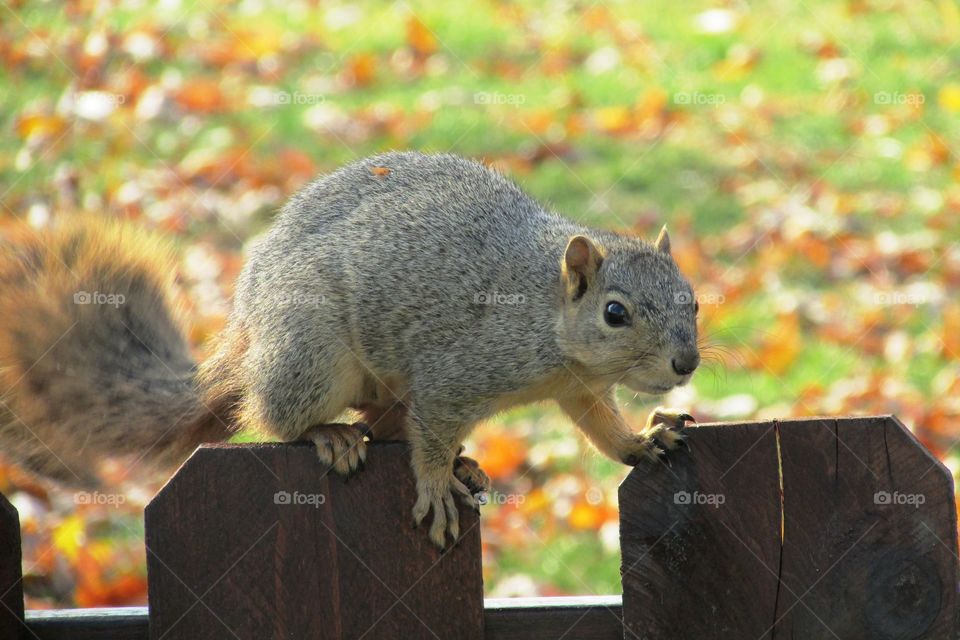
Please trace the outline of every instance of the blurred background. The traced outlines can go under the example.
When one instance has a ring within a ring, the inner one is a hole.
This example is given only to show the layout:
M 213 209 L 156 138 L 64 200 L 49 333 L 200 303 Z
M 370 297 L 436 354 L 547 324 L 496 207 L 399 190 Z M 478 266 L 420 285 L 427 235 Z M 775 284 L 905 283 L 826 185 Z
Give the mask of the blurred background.
M 960 432 L 960 155 L 960 8 L 955 1 L 823 0 L 752 2 L 375 2 L 131 0 L 7 2 L 0 4 L 0 233 L 22 219 L 38 227 L 81 211 L 128 219 L 167 234 L 180 248 L 198 358 L 224 321 L 246 246 L 266 228 L 285 198 L 317 174 L 383 149 L 413 149 L 464 154 L 496 166 L 557 211 L 583 222 L 652 238 L 662 223 L 670 224 L 675 256 L 698 292 L 709 357 L 691 385 L 658 400 L 623 394 L 630 420 L 639 426 L 654 403 L 688 407 L 702 421 L 850 413 L 896 413 L 954 471 L 960 466 L 954 444 Z M 553 406 L 533 406 L 498 417 L 478 428 L 467 447 L 496 483 L 482 519 L 488 596 L 619 593 L 617 488 L 627 469 L 595 454 Z M 24 534 L 24 571 L 28 607 L 122 605 L 146 601 L 142 507 L 159 485 L 154 481 L 102 500 L 39 486 L 9 465 L 0 465 L 0 489 L 19 508 Z

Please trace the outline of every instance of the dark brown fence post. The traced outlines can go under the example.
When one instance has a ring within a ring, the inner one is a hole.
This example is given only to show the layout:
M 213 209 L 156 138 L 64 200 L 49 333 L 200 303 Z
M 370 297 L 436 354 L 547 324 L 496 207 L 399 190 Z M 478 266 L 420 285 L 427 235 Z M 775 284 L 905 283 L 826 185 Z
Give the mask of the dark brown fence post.
M 956 514 L 952 476 L 894 417 L 797 420 L 703 426 L 690 430 L 691 453 L 674 455 L 669 464 L 643 464 L 631 473 L 620 487 L 623 605 L 626 638 L 690 637 L 706 640 L 713 638 L 869 638 L 877 640 L 931 640 L 958 637 L 957 604 L 958 571 Z
M 146 508 L 151 639 L 160 640 L 295 638 L 339 639 L 418 638 L 450 638 L 479 639 L 483 637 L 483 606 L 479 522 L 476 514 L 461 506 L 461 541 L 445 554 L 432 546 L 425 531 L 413 528 L 411 511 L 415 500 L 415 489 L 406 446 L 398 443 L 372 443 L 365 469 L 348 480 L 327 471 L 317 460 L 311 444 L 205 446 L 196 452 Z
M 18 638 L 27 633 L 24 624 L 24 604 L 22 588 L 22 558 L 20 530 L 18 512 L 3 495 L 0 495 L 0 638 Z

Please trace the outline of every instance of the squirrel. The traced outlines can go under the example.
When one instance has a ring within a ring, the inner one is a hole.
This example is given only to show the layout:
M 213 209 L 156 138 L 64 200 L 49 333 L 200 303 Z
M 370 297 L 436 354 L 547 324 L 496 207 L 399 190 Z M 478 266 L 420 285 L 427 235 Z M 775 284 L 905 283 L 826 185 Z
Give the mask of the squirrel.
M 209 359 L 198 365 L 188 351 L 172 254 L 160 240 L 125 223 L 75 218 L 41 231 L 26 227 L 0 243 L 0 450 L 33 472 L 65 483 L 90 482 L 96 461 L 105 456 L 131 455 L 165 468 L 182 462 L 199 444 L 225 440 L 241 429 L 275 439 L 313 441 L 320 461 L 342 475 L 357 472 L 365 460 L 367 439 L 408 439 L 418 495 L 411 514 L 419 526 L 432 511 L 428 537 L 441 548 L 459 537 L 458 500 L 477 508 L 475 494 L 489 488 L 489 481 L 473 460 L 460 457 L 463 441 L 479 421 L 512 406 L 553 399 L 602 454 L 631 466 L 681 446 L 689 413 L 658 407 L 638 432 L 622 418 L 614 393 L 616 385 L 656 395 L 688 382 L 699 363 L 696 298 L 673 258 L 666 227 L 654 242 L 578 225 L 546 209 L 496 170 L 454 155 L 391 152 L 360 160 L 312 182 L 287 202 L 266 234 L 256 242 L 236 284 L 233 309 Z M 348 409 L 360 412 L 362 423 L 333 422 Z

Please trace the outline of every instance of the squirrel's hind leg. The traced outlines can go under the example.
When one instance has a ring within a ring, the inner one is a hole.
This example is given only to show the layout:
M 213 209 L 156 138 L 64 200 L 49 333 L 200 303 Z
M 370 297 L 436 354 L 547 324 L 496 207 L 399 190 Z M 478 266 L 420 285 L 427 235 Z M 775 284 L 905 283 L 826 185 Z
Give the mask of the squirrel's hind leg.
M 369 435 L 369 428 L 333 422 L 363 395 L 363 366 L 345 346 L 332 339 L 326 343 L 312 343 L 307 351 L 295 343 L 272 346 L 281 348 L 260 348 L 247 353 L 244 370 L 257 372 L 247 382 L 240 410 L 240 419 L 244 425 L 285 441 L 313 441 L 319 460 L 345 476 L 358 470 L 366 457 L 365 436 Z

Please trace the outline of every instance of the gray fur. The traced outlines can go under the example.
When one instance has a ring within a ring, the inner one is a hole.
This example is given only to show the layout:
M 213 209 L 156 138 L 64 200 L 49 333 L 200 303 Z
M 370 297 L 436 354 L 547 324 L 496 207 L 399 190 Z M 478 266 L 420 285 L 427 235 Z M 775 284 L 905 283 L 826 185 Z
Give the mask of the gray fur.
M 235 310 L 228 334 L 244 335 L 250 346 L 235 366 L 214 365 L 245 399 L 240 419 L 281 439 L 295 439 L 316 424 L 330 422 L 348 407 L 385 409 L 398 402 L 407 410 L 406 432 L 413 444 L 415 471 L 449 465 L 458 445 L 476 422 L 504 405 L 504 401 L 554 378 L 569 379 L 562 393 L 605 395 L 616 382 L 643 391 L 662 392 L 689 379 L 671 371 L 670 359 L 698 360 L 692 290 L 669 255 L 638 239 L 585 228 L 546 210 L 503 176 L 480 164 L 450 155 L 390 153 L 365 159 L 315 181 L 290 200 L 268 234 L 257 243 L 237 285 Z M 579 233 L 590 238 L 606 256 L 583 297 L 573 301 L 565 290 L 562 265 L 568 240 Z M 603 309 L 612 296 L 631 310 L 632 326 L 613 330 L 603 320 Z

